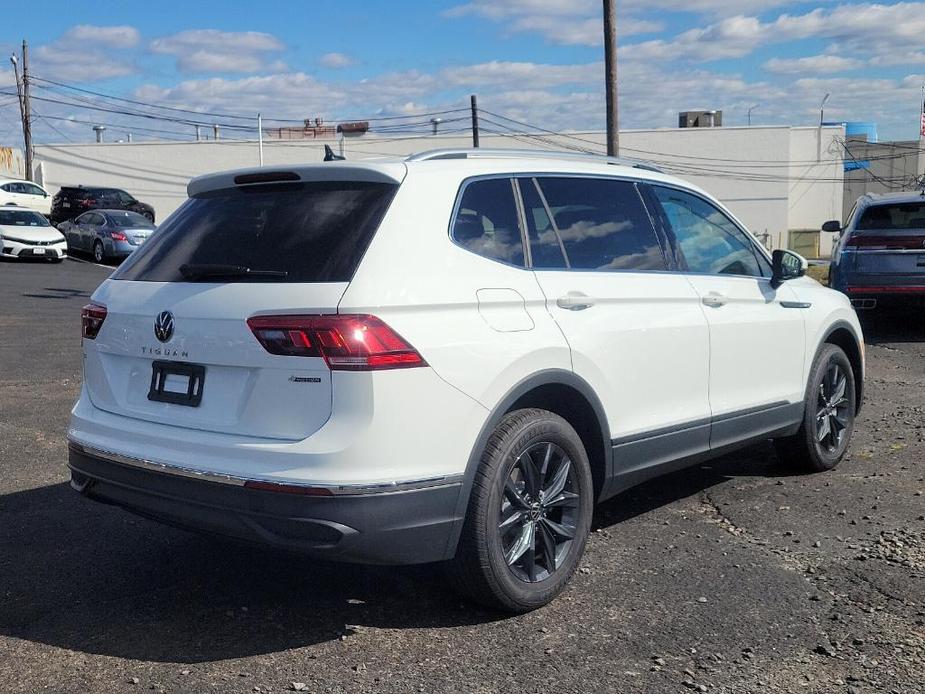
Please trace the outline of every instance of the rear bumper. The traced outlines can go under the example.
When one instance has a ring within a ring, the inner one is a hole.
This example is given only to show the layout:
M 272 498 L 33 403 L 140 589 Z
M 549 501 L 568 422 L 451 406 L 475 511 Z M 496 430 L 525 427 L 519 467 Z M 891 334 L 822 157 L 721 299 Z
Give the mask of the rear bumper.
M 852 305 L 857 309 L 869 309 L 889 307 L 925 306 L 925 284 L 897 284 L 880 286 L 868 285 L 855 285 L 846 287 L 845 292 L 851 300 Z
M 111 241 L 111 246 L 108 252 L 115 257 L 126 257 L 132 253 L 140 245 L 134 245 L 127 241 Z
M 395 491 L 364 490 L 360 493 L 344 492 L 321 496 L 246 488 L 243 480 L 221 481 L 133 464 L 102 452 L 73 443 L 68 447 L 72 487 L 88 498 L 122 507 L 132 512 L 173 525 L 342 561 L 381 564 L 418 564 L 448 559 L 454 551 L 452 545 L 462 519 L 455 516 L 462 484 L 461 480 L 429 481 L 426 486 Z

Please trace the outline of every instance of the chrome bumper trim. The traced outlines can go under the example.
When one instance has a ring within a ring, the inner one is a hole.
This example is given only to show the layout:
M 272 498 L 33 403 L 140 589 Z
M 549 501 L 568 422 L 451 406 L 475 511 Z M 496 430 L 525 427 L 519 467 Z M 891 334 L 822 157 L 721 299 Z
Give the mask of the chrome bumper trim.
M 117 464 L 175 476 L 228 485 L 242 487 L 248 482 L 263 482 L 291 487 L 301 487 L 326 490 L 333 495 L 362 495 L 416 490 L 457 484 L 463 481 L 464 474 L 442 476 L 415 480 L 355 485 L 337 485 L 256 477 L 243 477 L 221 473 L 193 469 L 125 455 L 86 445 L 69 437 L 68 442 L 69 448 L 80 454 Z

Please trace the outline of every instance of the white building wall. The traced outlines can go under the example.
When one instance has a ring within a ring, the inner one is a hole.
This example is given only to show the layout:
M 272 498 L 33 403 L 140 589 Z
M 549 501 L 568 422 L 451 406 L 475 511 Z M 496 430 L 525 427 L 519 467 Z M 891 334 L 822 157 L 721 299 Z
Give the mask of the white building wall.
M 841 127 L 822 128 L 821 161 L 817 162 L 818 129 L 779 127 L 641 130 L 620 132 L 622 156 L 648 160 L 712 193 L 771 248 L 786 246 L 790 229 L 818 229 L 824 221 L 840 217 L 842 194 L 842 151 L 835 140 L 844 135 Z M 122 188 L 155 207 L 158 220 L 162 220 L 186 198 L 185 186 L 190 178 L 204 173 L 258 165 L 257 141 L 226 141 L 75 144 L 36 146 L 36 160 L 42 163 L 45 186 L 54 193 L 63 185 L 102 185 Z M 426 136 L 398 139 L 365 136 L 345 142 L 346 157 L 359 159 L 380 156 L 402 156 L 427 149 L 472 146 L 469 137 Z M 337 143 L 330 141 L 264 141 L 264 163 L 271 167 L 322 160 L 324 143 L 337 148 Z M 551 147 L 582 147 L 605 150 L 603 132 L 547 137 Z M 536 148 L 538 144 L 495 135 L 482 135 L 482 147 Z

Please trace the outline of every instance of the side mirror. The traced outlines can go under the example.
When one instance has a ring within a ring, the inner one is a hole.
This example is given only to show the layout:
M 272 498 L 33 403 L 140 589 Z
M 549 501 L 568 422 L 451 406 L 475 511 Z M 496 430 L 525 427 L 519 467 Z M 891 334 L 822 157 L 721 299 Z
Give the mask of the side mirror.
M 834 233 L 842 231 L 841 223 L 837 220 L 831 220 L 826 222 L 822 225 L 821 230 L 825 232 L 830 232 Z
M 772 275 L 771 284 L 772 288 L 776 289 L 785 281 L 795 279 L 805 275 L 808 267 L 808 263 L 805 258 L 791 251 L 778 249 L 774 251 L 772 255 Z

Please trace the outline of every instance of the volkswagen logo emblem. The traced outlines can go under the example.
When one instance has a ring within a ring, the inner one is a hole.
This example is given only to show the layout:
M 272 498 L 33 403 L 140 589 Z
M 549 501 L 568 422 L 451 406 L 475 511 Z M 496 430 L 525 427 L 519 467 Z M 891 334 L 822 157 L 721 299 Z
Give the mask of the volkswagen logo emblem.
M 156 338 L 162 342 L 167 342 L 172 338 L 174 327 L 174 317 L 170 311 L 163 311 L 156 317 L 154 325 L 154 333 Z

